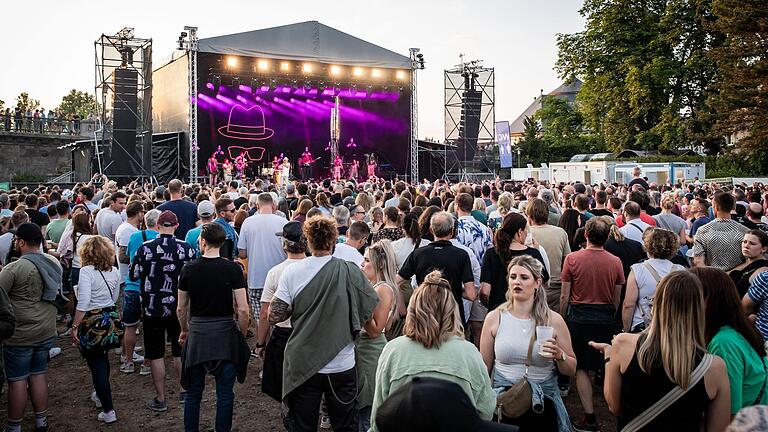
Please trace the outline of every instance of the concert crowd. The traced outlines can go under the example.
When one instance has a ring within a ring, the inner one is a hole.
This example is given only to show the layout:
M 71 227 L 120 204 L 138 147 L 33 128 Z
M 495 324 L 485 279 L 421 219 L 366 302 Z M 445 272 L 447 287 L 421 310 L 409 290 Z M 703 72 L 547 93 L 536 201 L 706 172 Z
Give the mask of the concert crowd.
M 768 185 L 714 184 L 697 180 L 663 184 L 649 183 L 638 166 L 629 184 L 495 180 L 459 182 L 343 178 L 339 171 L 324 180 L 294 180 L 288 160 L 275 159 L 273 177 L 225 179 L 214 165 L 204 183 L 185 184 L 175 178 L 163 186 L 133 182 L 122 186 L 102 175 L 70 188 L 43 185 L 0 191 L 0 336 L 7 407 L 6 432 L 55 430 L 56 418 L 49 419 L 48 363 L 66 344 L 77 348 L 90 373 L 73 390 L 94 405 L 93 421 L 119 425 L 126 413 L 116 411 L 110 376 L 119 373 L 153 381 L 153 394 L 139 394 L 136 408 L 159 413 L 182 408 L 184 431 L 199 431 L 205 377 L 214 376 L 216 392 L 215 431 L 231 431 L 237 404 L 236 385 L 256 386 L 280 406 L 282 424 L 288 431 L 486 431 L 608 431 L 595 416 L 595 399 L 603 398 L 621 431 L 758 431 L 768 426 L 766 341 L 768 331 Z M 565 398 L 575 392 L 581 407 L 578 416 L 566 409 Z

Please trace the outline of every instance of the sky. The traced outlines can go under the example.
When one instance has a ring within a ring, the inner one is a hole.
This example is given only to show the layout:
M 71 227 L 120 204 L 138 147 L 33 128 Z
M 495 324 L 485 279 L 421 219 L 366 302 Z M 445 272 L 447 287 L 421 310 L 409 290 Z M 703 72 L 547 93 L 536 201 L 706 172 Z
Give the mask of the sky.
M 127 2 L 70 0 L 66 1 L 39 0 L 33 3 L 15 2 L 4 3 L 0 17 L 0 97 L 6 107 L 14 105 L 17 94 L 26 91 L 47 110 L 55 107 L 72 88 L 94 92 L 94 41 L 103 33 L 112 35 L 124 27 L 135 27 L 135 36 L 153 39 L 153 52 L 155 63 L 167 57 L 176 47 L 178 35 L 185 25 L 197 26 L 202 38 L 315 20 L 375 44 L 407 56 L 410 47 L 419 47 L 426 60 L 426 69 L 418 72 L 419 138 L 444 139 L 444 107 L 443 82 L 444 70 L 459 64 L 459 53 L 465 54 L 465 60 L 483 59 L 484 66 L 495 68 L 496 86 L 496 121 L 513 121 L 543 89 L 546 94 L 562 83 L 553 68 L 557 58 L 556 33 L 572 33 L 583 29 L 584 20 L 578 13 L 583 0 L 443 0 L 403 0 L 331 1 L 323 4 L 308 0 L 287 0 L 279 2 L 249 1 L 161 1 L 132 0 Z

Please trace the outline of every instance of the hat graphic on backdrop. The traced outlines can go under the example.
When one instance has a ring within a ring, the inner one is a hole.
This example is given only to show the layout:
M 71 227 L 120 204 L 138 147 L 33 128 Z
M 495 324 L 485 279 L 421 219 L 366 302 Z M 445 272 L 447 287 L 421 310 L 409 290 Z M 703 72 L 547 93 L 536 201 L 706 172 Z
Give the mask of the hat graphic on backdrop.
M 228 119 L 228 124 L 219 128 L 219 133 L 225 137 L 244 140 L 264 140 L 270 138 L 274 134 L 274 130 L 266 127 L 263 109 L 257 105 L 247 108 L 241 105 L 234 105 L 230 111 Z

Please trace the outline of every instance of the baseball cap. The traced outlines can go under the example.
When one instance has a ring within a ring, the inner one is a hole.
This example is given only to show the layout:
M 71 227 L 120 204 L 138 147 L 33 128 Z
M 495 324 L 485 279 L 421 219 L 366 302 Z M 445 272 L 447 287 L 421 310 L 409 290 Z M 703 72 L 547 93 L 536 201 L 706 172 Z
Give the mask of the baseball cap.
M 157 222 L 158 226 L 170 227 L 178 225 L 178 220 L 176 216 L 173 212 L 169 210 L 164 210 L 160 215 Z
M 394 391 L 384 403 L 379 407 L 375 420 L 378 429 L 383 432 L 394 431 L 398 432 L 463 431 L 517 431 L 518 427 L 489 421 L 485 421 L 480 418 L 474 405 L 462 388 L 455 383 L 435 378 L 417 376 Z
M 36 224 L 27 222 L 20 225 L 16 230 L 15 234 L 16 238 L 35 243 L 40 243 L 43 239 L 43 235 L 40 227 Z
M 215 213 L 215 207 L 213 203 L 209 200 L 202 200 L 197 207 L 197 214 L 201 217 L 212 217 Z
M 297 221 L 291 221 L 284 225 L 283 230 L 275 234 L 277 236 L 282 237 L 287 240 L 298 243 L 301 239 L 302 235 L 302 224 Z

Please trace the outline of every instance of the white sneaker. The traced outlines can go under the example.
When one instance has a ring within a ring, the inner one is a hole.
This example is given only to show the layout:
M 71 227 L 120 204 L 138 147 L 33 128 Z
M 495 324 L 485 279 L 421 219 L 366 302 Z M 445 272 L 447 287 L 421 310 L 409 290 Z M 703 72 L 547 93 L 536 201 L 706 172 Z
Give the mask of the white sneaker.
M 102 408 L 102 404 L 95 391 L 92 391 L 90 396 L 90 400 L 95 403 L 96 408 Z M 112 411 L 113 413 L 115 412 L 113 411 Z
M 62 351 L 61 348 L 57 347 L 53 347 L 49 349 L 49 358 L 52 359 L 61 354 Z
M 97 416 L 98 421 L 100 421 L 108 424 L 116 422 L 117 420 L 116 411 L 112 410 L 108 412 L 99 412 Z
M 149 366 L 143 365 L 142 364 L 139 374 L 141 376 L 146 376 L 151 375 L 151 369 Z
M 129 374 L 133 373 L 135 370 L 134 363 L 132 362 L 122 362 L 120 368 L 120 372 L 124 373 Z
M 138 354 L 134 351 L 132 358 L 132 362 L 139 363 L 143 363 L 144 361 L 144 357 Z M 124 355 L 120 355 L 121 362 L 125 363 L 126 359 Z
M 141 346 L 135 346 L 134 349 L 134 353 L 141 352 L 143 349 L 143 347 Z

